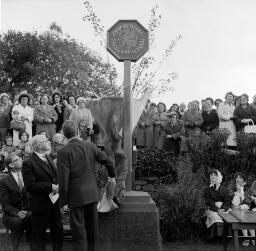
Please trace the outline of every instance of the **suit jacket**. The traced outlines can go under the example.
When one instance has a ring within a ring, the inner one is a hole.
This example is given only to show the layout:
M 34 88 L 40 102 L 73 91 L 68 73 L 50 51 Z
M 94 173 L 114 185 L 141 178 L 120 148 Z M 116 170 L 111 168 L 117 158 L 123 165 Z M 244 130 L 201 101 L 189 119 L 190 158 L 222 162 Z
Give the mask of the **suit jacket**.
M 34 151 L 31 156 L 23 162 L 23 178 L 26 190 L 28 191 L 30 207 L 31 207 L 32 211 L 41 211 L 47 208 L 52 206 L 52 203 L 48 195 L 52 192 L 52 184 L 58 184 L 56 167 L 50 156 L 46 155 L 47 160 L 48 164 L 43 161 Z
M 2 205 L 2 209 L 4 213 L 3 220 L 5 226 L 7 222 L 10 217 L 14 217 L 17 216 L 17 213 L 22 210 L 29 211 L 28 199 L 27 197 L 26 190 L 23 188 L 22 192 L 19 187 L 12 174 L 10 173 L 5 177 L 0 180 L 0 204 Z
M 87 141 L 82 141 L 78 138 L 74 138 L 69 141 L 62 149 L 58 151 L 57 156 L 57 168 L 59 185 L 60 195 L 63 205 L 68 204 L 70 208 L 77 207 L 81 206 L 98 201 L 98 191 L 96 179 L 95 174 L 95 162 L 97 161 L 106 166 L 108 173 L 110 177 L 115 177 L 114 165 L 111 159 L 107 158 L 104 152 L 100 151 L 95 145 Z

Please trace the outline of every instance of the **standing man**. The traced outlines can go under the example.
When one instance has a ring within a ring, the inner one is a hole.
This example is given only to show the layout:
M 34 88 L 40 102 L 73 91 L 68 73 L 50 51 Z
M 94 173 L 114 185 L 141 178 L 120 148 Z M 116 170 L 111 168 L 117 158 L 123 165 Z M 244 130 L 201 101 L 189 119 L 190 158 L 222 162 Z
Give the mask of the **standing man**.
M 29 209 L 27 196 L 24 187 L 22 175 L 21 171 L 22 167 L 22 159 L 12 152 L 9 159 L 9 167 L 10 173 L 5 177 L 0 180 L 0 203 L 4 212 L 3 217 L 3 223 L 7 229 L 11 229 L 11 239 L 13 251 L 17 251 L 19 247 L 20 241 L 25 230 L 27 240 L 30 245 L 31 235 L 31 213 Z
M 50 156 L 46 155 L 46 153 L 49 149 L 49 142 L 44 135 L 36 135 L 31 140 L 31 144 L 34 150 L 31 156 L 23 162 L 23 174 L 25 186 L 29 194 L 30 205 L 32 212 L 32 251 L 46 251 L 46 231 L 49 226 L 52 240 L 52 251 L 62 251 L 62 244 L 63 230 L 61 216 L 59 198 L 55 201 L 50 199 L 50 194 L 58 197 L 58 185 L 56 168 Z
M 97 211 L 98 191 L 95 174 L 95 162 L 97 161 L 106 166 L 109 175 L 112 182 L 113 188 L 115 181 L 115 175 L 113 162 L 101 151 L 93 144 L 87 141 L 82 141 L 78 136 L 78 127 L 75 121 L 68 120 L 64 122 L 62 129 L 64 134 L 68 141 L 65 147 L 58 151 L 57 156 L 57 167 L 61 198 L 64 205 L 68 205 L 70 209 L 70 222 L 73 240 L 73 251 L 94 251 L 98 236 L 98 216 Z

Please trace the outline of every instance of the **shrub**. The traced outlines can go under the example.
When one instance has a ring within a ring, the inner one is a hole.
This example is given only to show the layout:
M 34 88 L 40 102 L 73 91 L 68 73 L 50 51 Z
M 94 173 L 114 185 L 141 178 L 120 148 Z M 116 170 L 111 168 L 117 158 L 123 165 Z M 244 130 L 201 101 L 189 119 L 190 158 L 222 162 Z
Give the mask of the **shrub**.
M 164 177 L 170 175 L 173 177 L 176 175 L 176 168 L 178 161 L 177 157 L 173 156 L 170 152 L 162 150 L 149 148 L 142 148 L 144 149 L 139 149 L 137 152 L 137 160 L 135 172 L 135 176 L 138 177 L 151 177 L 149 176 Z
M 206 181 L 202 170 L 200 169 L 193 173 L 192 163 L 185 159 L 181 161 L 177 170 L 177 184 L 165 185 L 160 186 L 155 194 L 154 198 L 159 209 L 160 215 L 160 227 L 162 236 L 164 240 L 168 241 L 172 240 L 183 239 L 200 236 L 205 228 L 204 223 L 202 223 L 202 217 L 205 213 L 205 208 L 203 200 L 203 188 Z

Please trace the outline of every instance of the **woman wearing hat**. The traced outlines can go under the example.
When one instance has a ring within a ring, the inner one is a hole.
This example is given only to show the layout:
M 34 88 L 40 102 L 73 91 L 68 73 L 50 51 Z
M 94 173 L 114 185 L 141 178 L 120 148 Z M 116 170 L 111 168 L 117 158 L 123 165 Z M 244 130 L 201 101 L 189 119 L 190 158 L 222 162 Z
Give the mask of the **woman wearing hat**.
M 94 119 L 93 118 L 90 110 L 85 107 L 87 102 L 85 98 L 84 97 L 80 97 L 77 99 L 77 103 L 78 107 L 73 109 L 69 117 L 69 120 L 73 120 L 77 122 L 78 125 L 78 127 L 81 120 L 84 120 L 86 124 L 88 130 L 88 134 L 91 135 L 93 134 L 93 123 Z
M 12 119 L 22 120 L 24 122 L 25 126 L 25 130 L 28 134 L 30 139 L 31 137 L 32 139 L 32 122 L 34 119 L 34 115 L 33 108 L 32 108 L 28 105 L 30 97 L 29 96 L 27 93 L 23 93 L 19 96 L 18 100 L 18 104 L 14 105 L 12 109 Z M 13 130 L 13 144 L 14 146 L 18 146 L 20 142 L 19 135 L 19 130 Z
M 219 128 L 222 129 L 226 129 L 228 130 L 230 134 L 228 135 L 227 142 L 227 146 L 231 148 L 235 148 L 237 144 L 236 141 L 236 128 L 234 122 L 234 116 L 235 106 L 233 103 L 234 95 L 232 92 L 228 92 L 225 96 L 225 100 L 227 101 L 220 103 L 220 104 L 217 111 L 219 119 Z
M 41 105 L 35 108 L 34 112 L 35 116 L 36 134 L 38 134 L 42 131 L 46 132 L 46 134 L 50 137 L 50 141 L 53 142 L 53 137 L 56 132 L 56 127 L 55 122 L 57 121 L 58 117 L 58 115 L 52 106 L 48 104 L 48 96 L 45 94 L 44 93 L 41 97 Z
M 0 103 L 4 106 L 4 110 L 5 109 L 8 114 L 12 105 L 11 100 L 10 102 L 9 95 L 6 93 L 1 93 L 0 96 Z
M 224 222 L 218 214 L 218 211 L 227 211 L 230 207 L 230 197 L 228 189 L 224 186 L 222 184 L 223 177 L 221 173 L 216 169 L 212 169 L 210 172 L 210 185 L 204 189 L 204 197 L 207 209 L 206 212 L 207 219 L 206 220 L 206 225 L 209 230 L 210 226 L 213 231 L 214 229 L 214 224 L 219 222 L 220 223 Z M 223 234 L 218 232 L 214 235 L 216 236 L 220 236 Z

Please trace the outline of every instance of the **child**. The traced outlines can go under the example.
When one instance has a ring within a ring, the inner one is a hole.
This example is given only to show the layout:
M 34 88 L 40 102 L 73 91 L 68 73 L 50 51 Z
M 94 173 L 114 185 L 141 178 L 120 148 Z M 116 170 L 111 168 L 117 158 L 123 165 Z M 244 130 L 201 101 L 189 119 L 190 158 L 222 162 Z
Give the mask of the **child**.
M 53 137 L 53 146 L 51 155 L 53 158 L 54 160 L 57 156 L 57 152 L 64 146 L 63 140 L 63 136 L 64 138 L 63 134 L 59 133 L 56 133 Z
M 79 135 L 82 140 L 87 140 L 88 138 L 88 131 L 89 131 L 87 127 L 87 124 L 85 120 L 81 120 L 79 123 L 79 129 L 78 127 L 79 133 Z
M 24 131 L 20 131 L 19 134 L 20 144 L 18 146 L 18 150 L 20 150 L 20 155 L 19 155 L 22 159 L 26 159 L 32 152 L 32 148 L 30 143 L 29 140 L 29 135 L 26 131 L 22 130 Z
M 237 201 L 240 199 L 241 201 L 240 205 L 237 207 L 241 210 L 247 210 L 256 211 L 256 181 L 254 181 L 253 184 L 252 184 L 249 192 L 250 196 L 249 198 L 250 200 L 248 204 L 246 204 L 246 200 L 244 194 L 243 196 L 242 191 L 237 192 L 237 195 L 235 195 L 232 202 L 232 205 L 234 200 Z M 247 247 L 250 245 L 250 241 L 247 239 L 245 239 L 242 244 L 243 246 Z M 248 237 L 248 231 L 247 229 L 243 229 L 242 232 L 244 237 Z M 255 237 L 255 230 L 249 230 L 251 237 Z M 252 240 L 252 245 L 255 246 L 255 240 Z M 235 197 L 239 197 L 237 198 L 235 200 Z M 244 203 L 243 201 L 244 199 Z
M 16 152 L 17 148 L 14 146 L 13 145 L 13 139 L 11 135 L 7 135 L 4 139 L 4 143 L 5 143 L 2 147 L 1 151 L 0 152 L 0 157 L 1 163 L 3 163 L 7 160 L 11 153 Z M 6 167 L 3 164 L 2 170 L 3 168 L 5 173 L 6 172 L 8 171 Z
M 49 137 L 45 131 L 41 131 L 40 130 L 39 135 L 44 135 L 48 141 L 48 142 L 50 149 L 45 153 L 49 155 L 50 155 L 52 151 L 52 147 L 51 142 L 49 139 Z

